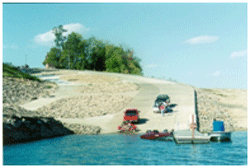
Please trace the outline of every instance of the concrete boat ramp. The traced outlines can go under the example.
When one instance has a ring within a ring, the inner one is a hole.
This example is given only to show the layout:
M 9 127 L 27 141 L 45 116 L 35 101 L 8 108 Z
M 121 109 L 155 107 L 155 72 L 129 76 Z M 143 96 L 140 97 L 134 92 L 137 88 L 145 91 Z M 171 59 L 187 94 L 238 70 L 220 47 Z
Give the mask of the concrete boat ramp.
M 55 118 L 62 122 L 71 123 L 77 123 L 82 124 L 99 126 L 102 128 L 101 132 L 102 134 L 111 133 L 117 133 L 117 128 L 121 123 L 123 118 L 124 110 L 130 108 L 137 108 L 140 112 L 141 122 L 136 126 L 141 130 L 137 133 L 144 133 L 148 130 L 159 130 L 160 132 L 166 129 L 170 130 L 174 129 L 175 131 L 180 130 L 188 130 L 190 122 L 190 116 L 195 114 L 195 105 L 194 90 L 192 86 L 177 83 L 153 78 L 149 78 L 140 76 L 112 73 L 97 72 L 89 71 L 77 71 L 78 74 L 92 74 L 105 75 L 113 77 L 117 77 L 130 82 L 137 83 L 140 87 L 139 91 L 133 93 L 135 98 L 123 109 L 119 112 L 109 115 L 92 117 L 80 118 Z M 78 94 L 72 91 L 75 84 L 70 82 L 65 82 L 59 81 L 59 76 L 50 77 L 50 78 L 58 82 L 59 89 L 54 95 L 54 97 L 46 98 L 40 98 L 36 100 L 29 103 L 23 105 L 24 108 L 31 110 L 35 110 L 40 107 L 41 107 L 61 98 L 71 96 L 75 96 Z M 153 113 L 152 107 L 156 98 L 158 94 L 167 94 L 170 96 L 172 109 L 173 111 L 162 116 L 158 113 Z M 46 79 L 46 76 L 41 78 Z M 178 134 L 182 134 L 181 132 Z

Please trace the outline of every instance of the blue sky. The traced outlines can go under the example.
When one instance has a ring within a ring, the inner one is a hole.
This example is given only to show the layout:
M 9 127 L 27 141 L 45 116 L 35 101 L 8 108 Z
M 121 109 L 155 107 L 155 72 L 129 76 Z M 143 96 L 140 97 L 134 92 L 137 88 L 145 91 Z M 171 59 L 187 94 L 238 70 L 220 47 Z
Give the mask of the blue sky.
M 169 79 L 170 78 L 182 83 L 190 84 L 197 87 L 208 88 L 247 88 L 247 3 L 116 3 L 85 3 L 71 4 L 64 3 L 60 4 L 3 4 L 3 62 L 10 62 L 16 66 L 25 64 L 25 57 L 27 57 L 27 64 L 31 67 L 44 67 L 42 64 L 47 53 L 53 45 L 53 36 L 51 32 L 52 28 L 63 24 L 69 33 L 73 31 L 78 32 L 85 38 L 93 36 L 101 40 L 108 41 L 112 44 L 125 46 L 134 50 L 136 56 L 142 59 L 143 72 L 145 76 Z

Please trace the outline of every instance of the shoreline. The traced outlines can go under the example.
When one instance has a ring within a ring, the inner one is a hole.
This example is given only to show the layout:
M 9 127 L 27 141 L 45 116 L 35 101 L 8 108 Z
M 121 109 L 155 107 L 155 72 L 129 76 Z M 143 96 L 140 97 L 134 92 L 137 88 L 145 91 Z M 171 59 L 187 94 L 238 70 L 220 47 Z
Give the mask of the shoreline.
M 145 86 L 146 79 L 142 77 L 138 77 L 142 79 L 139 81 L 139 85 L 135 82 L 137 77 L 133 76 L 133 78 L 127 78 L 133 81 L 132 83 L 134 83 L 139 86 L 144 86 L 136 91 L 136 89 L 131 92 L 137 92 L 133 95 L 135 96 L 132 100 L 131 99 L 129 104 L 132 106 L 137 106 L 141 108 L 143 112 L 141 114 L 142 118 L 151 118 L 146 124 L 147 124 L 153 128 L 156 123 L 153 122 L 162 120 L 161 116 L 153 115 L 150 109 L 144 108 L 145 105 L 149 107 L 148 104 L 153 102 L 155 96 L 161 92 L 165 92 L 168 91 L 170 95 L 173 99 L 174 103 L 179 104 L 177 105 L 184 104 L 182 109 L 180 105 L 173 109 L 176 110 L 181 110 L 186 109 L 183 101 L 181 104 L 179 97 L 173 96 L 177 93 L 185 94 L 179 91 L 175 93 L 173 91 L 171 94 L 171 87 L 175 87 L 178 86 L 170 82 L 168 83 L 163 81 L 159 81 L 152 79 L 148 80 L 152 84 Z M 99 116 L 87 117 L 83 117 L 81 122 L 81 118 L 77 117 L 73 120 L 69 122 L 64 123 L 60 121 L 64 127 L 78 134 L 108 134 L 112 133 L 117 133 L 117 127 L 122 120 L 123 111 L 125 107 L 122 108 L 113 114 L 109 114 L 99 115 L 100 120 L 96 120 L 100 122 L 93 125 L 91 125 L 93 119 Z M 200 101 L 200 95 L 204 89 L 198 88 L 193 88 L 196 93 L 199 92 L 196 96 L 195 103 L 197 109 L 195 109 L 197 120 L 201 132 L 205 132 L 211 130 L 211 117 L 206 118 L 202 118 L 203 114 L 201 109 L 199 109 L 204 101 Z M 101 96 L 104 94 L 103 91 L 111 92 L 112 91 L 102 85 L 85 85 L 84 92 L 88 94 L 95 94 Z M 165 118 L 166 120 L 161 123 L 166 125 L 162 127 L 160 125 L 156 126 L 161 129 L 167 126 L 170 129 L 175 127 L 174 117 L 179 116 L 175 113 L 172 113 L 171 116 L 166 116 Z M 226 131 L 247 131 L 247 127 L 236 127 L 232 125 L 232 121 L 228 120 L 225 123 Z M 152 96 L 147 95 L 148 99 L 144 106 L 142 101 L 140 106 L 138 106 L 138 103 L 142 98 L 145 99 L 145 96 L 141 96 L 136 94 L 142 94 L 149 88 L 155 88 L 156 90 L 152 92 Z M 112 77 L 122 76 L 123 80 L 123 84 L 126 79 L 126 75 L 114 74 L 109 74 L 105 76 L 113 76 L 108 80 L 114 80 L 111 82 L 119 82 L 118 78 L 112 79 Z M 107 124 L 108 122 L 101 122 L 103 118 L 107 117 L 109 115 L 113 116 L 110 118 L 109 123 L 112 123 L 112 129 Z M 72 76 L 75 72 L 65 70 L 71 75 L 70 81 L 67 78 L 63 80 L 67 81 L 71 82 L 77 81 Z M 138 126 L 143 130 L 134 134 L 139 134 L 146 130 L 145 124 L 139 124 Z M 224 112 L 221 112 L 218 118 L 223 120 L 226 117 L 230 118 L 230 116 L 224 115 Z M 59 101 L 63 98 L 55 94 L 57 92 L 53 93 L 54 97 L 46 98 L 54 100 L 52 99 L 58 98 Z M 93 86 L 103 87 L 100 91 Z M 96 72 L 84 73 L 90 76 Z M 61 73 L 65 73 L 64 69 L 63 72 L 57 71 L 51 71 L 54 72 Z M 37 101 L 41 101 L 38 99 L 31 102 L 31 104 Z M 221 100 L 228 97 L 222 96 Z M 77 95 L 73 95 L 73 91 L 71 94 L 73 97 Z M 75 120 L 79 120 L 77 123 L 73 121 Z M 168 125 L 165 124 L 166 121 L 169 122 Z M 55 116 L 56 121 L 59 118 Z M 86 92 L 86 89 L 90 89 L 90 90 Z M 211 96 L 219 96 L 215 94 Z M 132 102 L 136 99 L 137 102 Z M 181 122 L 186 123 L 186 120 Z M 57 88 L 60 89 L 61 85 Z M 123 93 L 126 94 L 127 90 Z M 46 107 L 46 101 L 44 105 Z M 68 120 L 65 117 L 64 120 Z M 106 131 L 108 130 L 112 130 L 114 131 Z M 184 85 L 190 87 L 192 86 Z M 113 93 L 108 93 L 111 95 Z M 218 108 L 223 108 L 219 106 Z M 90 133 L 88 131 L 93 131 Z M 138 97 L 136 98 L 135 94 Z M 205 101 L 207 104 L 206 98 Z M 211 91 L 212 89 L 208 89 Z M 213 110 L 217 110 L 216 108 Z M 204 123 L 206 123 L 205 125 L 204 127 Z M 50 102 L 48 101 L 47 104 Z M 79 72 L 76 73 L 79 74 Z M 106 80 L 106 78 L 103 79 Z M 185 84 L 180 84 L 183 85 Z M 118 94 L 120 93 L 115 93 Z M 161 131 L 163 130 L 158 130 Z M 140 82 L 141 81 L 141 85 Z

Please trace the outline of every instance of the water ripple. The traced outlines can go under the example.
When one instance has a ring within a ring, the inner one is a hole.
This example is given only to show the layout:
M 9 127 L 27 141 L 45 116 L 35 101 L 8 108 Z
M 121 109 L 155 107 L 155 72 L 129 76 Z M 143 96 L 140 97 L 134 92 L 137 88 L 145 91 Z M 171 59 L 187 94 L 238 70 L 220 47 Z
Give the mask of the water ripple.
M 18 144 L 5 146 L 3 150 L 3 161 L 4 165 L 247 165 L 247 132 L 235 132 L 232 136 L 232 142 L 228 143 L 219 143 L 211 142 L 210 144 L 184 145 L 178 145 L 173 142 L 156 141 L 144 140 L 140 139 L 138 135 L 121 135 L 117 134 L 107 135 L 73 135 L 44 140 L 37 141 L 29 143 Z

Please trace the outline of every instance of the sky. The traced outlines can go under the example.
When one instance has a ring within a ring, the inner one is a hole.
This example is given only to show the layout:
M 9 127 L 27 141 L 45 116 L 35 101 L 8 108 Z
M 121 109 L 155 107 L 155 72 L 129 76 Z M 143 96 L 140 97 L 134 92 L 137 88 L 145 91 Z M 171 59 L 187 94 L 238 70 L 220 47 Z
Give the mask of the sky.
M 71 4 L 67 3 L 45 4 L 2 4 L 3 50 L 2 62 L 9 62 L 16 66 L 20 66 L 26 63 L 31 67 L 45 68 L 42 63 L 47 53 L 54 44 L 54 37 L 51 31 L 54 27 L 61 25 L 70 33 L 74 31 L 79 33 L 86 39 L 93 36 L 100 40 L 107 41 L 112 44 L 117 45 L 122 45 L 133 50 L 135 55 L 140 58 L 144 76 L 157 78 L 168 79 L 202 88 L 232 88 L 247 89 L 247 3 L 79 3 Z

